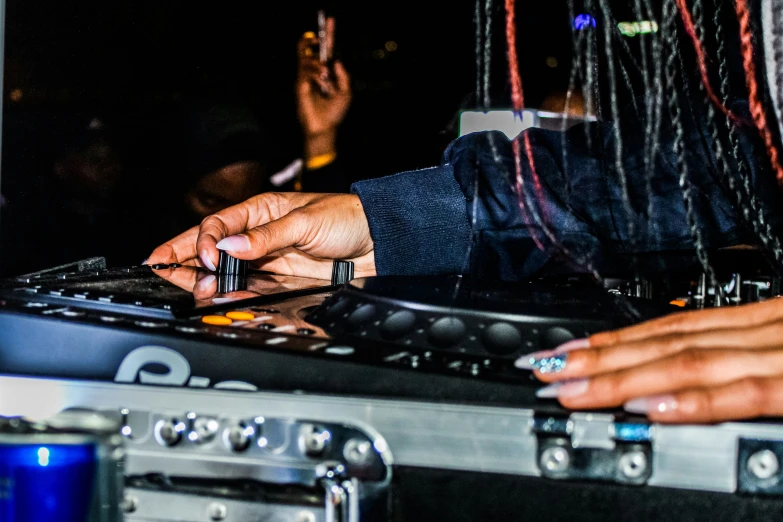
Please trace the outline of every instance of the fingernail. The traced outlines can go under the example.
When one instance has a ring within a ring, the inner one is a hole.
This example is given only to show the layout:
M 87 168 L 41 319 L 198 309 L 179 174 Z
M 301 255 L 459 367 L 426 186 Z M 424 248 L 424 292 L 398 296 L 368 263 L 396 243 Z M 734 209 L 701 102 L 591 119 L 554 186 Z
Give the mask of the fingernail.
M 538 369 L 540 360 L 555 355 L 554 350 L 548 350 L 544 351 L 533 352 L 522 356 L 515 361 L 514 364 L 517 368 L 528 370 Z
M 149 258 L 145 258 L 141 263 L 141 265 L 146 265 Z
M 624 408 L 628 413 L 646 414 L 652 412 L 657 412 L 661 413 L 671 411 L 677 409 L 678 404 L 673 395 L 660 395 L 634 399 L 629 401 L 624 404 Z
M 574 380 L 566 381 L 554 383 L 540 389 L 536 393 L 536 397 L 541 398 L 555 398 L 570 397 L 580 395 L 586 392 L 589 385 L 589 379 L 576 379 Z
M 244 252 L 249 251 L 251 247 L 249 239 L 245 236 L 241 235 L 236 235 L 227 237 L 217 243 L 216 247 L 221 250 L 236 252 Z
M 197 283 L 198 290 L 202 292 L 207 291 L 210 285 L 215 282 L 216 278 L 214 275 L 208 275 Z
M 211 271 L 216 271 L 216 268 L 214 264 L 210 258 L 208 253 L 207 250 L 203 250 L 200 254 L 200 257 L 202 262 L 205 266 L 207 268 Z
M 580 339 L 575 339 L 567 342 L 555 348 L 554 351 L 556 353 L 562 353 L 580 349 L 585 349 L 590 347 L 590 342 L 589 338 L 584 338 Z
M 552 373 L 558 373 L 564 370 L 566 365 L 568 355 L 567 353 L 559 354 L 552 352 L 540 352 L 537 354 L 533 354 L 526 360 L 531 369 L 536 370 L 543 374 Z

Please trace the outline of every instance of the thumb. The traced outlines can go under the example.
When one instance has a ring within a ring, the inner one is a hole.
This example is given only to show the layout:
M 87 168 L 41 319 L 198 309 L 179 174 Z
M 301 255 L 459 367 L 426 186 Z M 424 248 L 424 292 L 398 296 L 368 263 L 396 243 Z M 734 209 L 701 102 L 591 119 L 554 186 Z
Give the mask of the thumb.
M 255 260 L 286 248 L 295 246 L 301 242 L 306 232 L 306 226 L 302 217 L 298 211 L 294 211 L 278 219 L 249 230 L 241 234 L 227 237 L 216 245 L 219 250 L 224 250 L 237 259 L 248 260 Z

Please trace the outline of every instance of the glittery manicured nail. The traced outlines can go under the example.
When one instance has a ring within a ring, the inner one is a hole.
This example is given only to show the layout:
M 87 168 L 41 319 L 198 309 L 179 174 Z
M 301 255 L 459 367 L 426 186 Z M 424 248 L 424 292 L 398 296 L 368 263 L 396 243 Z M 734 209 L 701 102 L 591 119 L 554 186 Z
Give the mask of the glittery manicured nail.
M 141 265 L 146 265 L 149 258 L 145 258 L 141 263 Z
M 534 370 L 538 370 L 541 374 L 552 373 L 558 373 L 564 370 L 566 365 L 568 353 L 559 354 L 549 353 L 545 353 L 543 357 L 534 357 L 528 360 L 529 363 Z
M 538 390 L 535 397 L 542 398 L 558 398 L 575 396 L 580 395 L 586 392 L 589 385 L 589 379 L 576 379 L 576 380 L 557 382 L 549 385 Z
M 207 250 L 203 250 L 200 254 L 200 258 L 202 262 L 205 266 L 207 268 L 211 271 L 216 271 L 216 268 L 214 264 L 210 258 L 208 253 Z
M 624 409 L 630 413 L 645 414 L 652 412 L 657 412 L 661 413 L 676 410 L 679 405 L 673 395 L 660 395 L 634 399 L 624 404 Z
M 216 247 L 221 250 L 236 252 L 245 252 L 250 250 L 251 248 L 250 240 L 246 236 L 240 235 L 236 235 L 227 237 L 217 243 Z
M 589 338 L 583 338 L 581 339 L 575 339 L 567 342 L 555 348 L 554 351 L 556 353 L 563 353 L 575 350 L 581 349 L 585 349 L 590 347 L 590 342 Z
M 547 351 L 540 351 L 527 354 L 520 357 L 514 362 L 515 367 L 526 370 L 538 369 L 538 362 L 542 359 L 555 355 L 555 351 L 549 350 Z
M 214 275 L 209 275 L 198 281 L 197 286 L 198 290 L 202 292 L 207 291 L 209 286 L 215 282 L 216 278 Z

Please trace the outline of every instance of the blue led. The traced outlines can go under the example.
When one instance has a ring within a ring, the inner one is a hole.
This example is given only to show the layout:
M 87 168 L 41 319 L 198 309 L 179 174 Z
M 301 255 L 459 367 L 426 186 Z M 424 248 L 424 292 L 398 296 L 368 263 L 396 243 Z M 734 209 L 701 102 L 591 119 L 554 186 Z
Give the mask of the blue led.
M 38 444 L 4 444 L 0 440 L 0 522 L 84 522 L 88 519 L 92 499 L 97 462 L 96 449 L 93 444 L 54 444 L 42 446 Z
M 594 17 L 588 14 L 583 13 L 576 16 L 574 20 L 574 28 L 577 30 L 581 30 L 586 29 L 590 27 L 596 27 L 596 21 Z
M 651 435 L 650 426 L 645 424 L 615 423 L 615 440 L 631 442 L 645 442 L 650 441 Z

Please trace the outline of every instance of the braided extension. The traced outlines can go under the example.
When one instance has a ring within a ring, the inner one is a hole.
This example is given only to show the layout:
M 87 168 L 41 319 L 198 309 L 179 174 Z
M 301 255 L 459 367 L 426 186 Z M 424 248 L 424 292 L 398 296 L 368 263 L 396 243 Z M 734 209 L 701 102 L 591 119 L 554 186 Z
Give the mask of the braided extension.
M 737 118 L 723 105 L 715 94 L 712 88 L 707 68 L 707 58 L 701 42 L 698 36 L 690 13 L 685 0 L 675 0 L 687 33 L 689 34 L 696 52 L 700 75 L 701 75 L 701 81 L 706 91 L 708 98 L 730 119 Z
M 578 36 L 574 36 L 574 31 L 572 31 L 572 35 L 573 53 L 574 57 L 571 66 L 568 86 L 561 124 L 561 142 L 563 171 L 566 190 L 566 206 L 570 207 L 571 195 L 571 188 L 568 182 L 568 157 L 566 152 L 567 148 L 566 132 L 567 128 L 567 117 L 576 83 L 577 76 L 582 77 L 582 65 L 581 52 L 585 33 L 591 29 L 584 28 L 578 32 Z M 570 20 L 575 20 L 575 15 L 573 0 L 568 0 Z M 587 114 L 587 109 L 585 106 L 585 111 Z
M 520 115 L 524 107 L 524 98 L 517 54 L 516 45 L 515 0 L 505 0 L 506 14 L 506 34 L 508 58 L 512 91 L 512 103 L 514 111 Z M 548 221 L 546 208 L 544 204 L 543 191 L 534 161 L 531 142 L 528 133 L 524 133 L 523 137 L 525 146 L 525 150 L 530 168 L 536 195 L 537 202 L 543 216 L 545 222 Z M 515 156 L 518 151 L 518 146 L 514 145 Z
M 653 124 L 654 98 L 650 96 L 652 88 L 650 74 L 648 67 L 647 52 L 647 45 L 643 38 L 640 42 L 643 77 L 644 91 L 646 95 L 644 100 L 645 106 L 645 150 L 644 161 L 645 171 L 646 193 L 648 196 L 648 218 L 651 214 L 650 209 L 652 199 L 652 165 L 653 159 L 651 153 L 651 144 L 653 128 Z M 650 18 L 646 18 L 642 8 L 641 0 L 634 0 L 633 5 L 634 14 L 638 20 L 652 19 L 651 13 L 649 14 Z
M 483 67 L 482 58 L 483 57 L 482 50 L 482 31 L 480 5 L 481 0 L 475 0 L 475 6 L 474 19 L 476 28 L 475 45 L 476 73 L 476 107 L 480 109 L 482 97 L 482 82 L 481 84 Z
M 740 26 L 741 50 L 742 54 L 751 113 L 755 124 L 763 140 L 774 172 L 779 183 L 783 186 L 783 166 L 780 162 L 778 151 L 773 142 L 773 137 L 768 126 L 763 106 L 759 96 L 755 64 L 753 58 L 753 45 L 750 24 L 750 15 L 746 0 L 735 0 L 735 7 Z
M 679 173 L 679 183 L 682 190 L 687 219 L 698 259 L 708 279 L 710 285 L 717 288 L 717 279 L 708 258 L 701 230 L 696 222 L 693 206 L 692 186 L 689 179 L 684 140 L 684 131 L 678 93 L 676 84 L 677 74 L 676 60 L 678 55 L 676 17 L 677 12 L 672 2 L 677 0 L 668 0 L 664 6 L 664 21 L 669 54 L 666 61 L 666 87 L 670 94 L 668 107 L 675 134 L 673 143 L 677 161 L 677 166 Z
M 777 91 L 775 94 L 775 99 L 777 114 L 779 118 L 783 118 L 783 4 L 779 2 L 772 6 L 772 30 L 774 54 L 773 60 L 776 67 L 775 76 L 775 82 L 777 86 Z
M 484 50 L 483 57 L 484 65 L 483 88 L 484 97 L 483 104 L 484 110 L 489 110 L 491 105 L 490 94 L 491 55 L 492 39 L 492 16 L 493 0 L 485 0 L 484 9 L 485 26 L 484 35 Z
M 772 232 L 771 228 L 766 222 L 755 197 L 755 192 L 750 189 L 750 179 L 745 162 L 740 158 L 736 127 L 731 121 L 727 120 L 732 157 L 737 164 L 744 186 L 738 186 L 737 181 L 731 170 L 715 118 L 716 115 L 713 104 L 707 103 L 707 116 L 711 140 L 715 147 L 715 155 L 718 160 L 720 177 L 734 195 L 743 220 L 751 229 L 756 237 L 762 244 L 766 251 L 770 252 L 779 266 L 783 263 L 783 253 L 778 237 Z M 718 44 L 717 53 L 719 59 L 720 95 L 723 106 L 729 106 L 729 80 L 725 52 L 723 27 L 720 18 L 722 3 L 715 5 L 715 11 L 713 21 L 715 28 L 715 33 Z M 703 16 L 701 6 L 701 0 L 695 0 L 693 6 L 693 13 L 699 27 Z
M 623 203 L 627 221 L 627 231 L 632 252 L 636 253 L 636 246 L 634 212 L 631 204 L 627 178 L 623 163 L 623 156 L 622 135 L 617 96 L 617 89 L 615 80 L 616 76 L 612 43 L 612 29 L 607 22 L 611 17 L 608 0 L 598 0 L 603 15 L 604 23 L 604 38 L 605 50 L 608 63 L 608 80 L 610 89 L 611 112 L 613 119 L 613 129 L 615 141 L 615 169 L 620 180 Z

